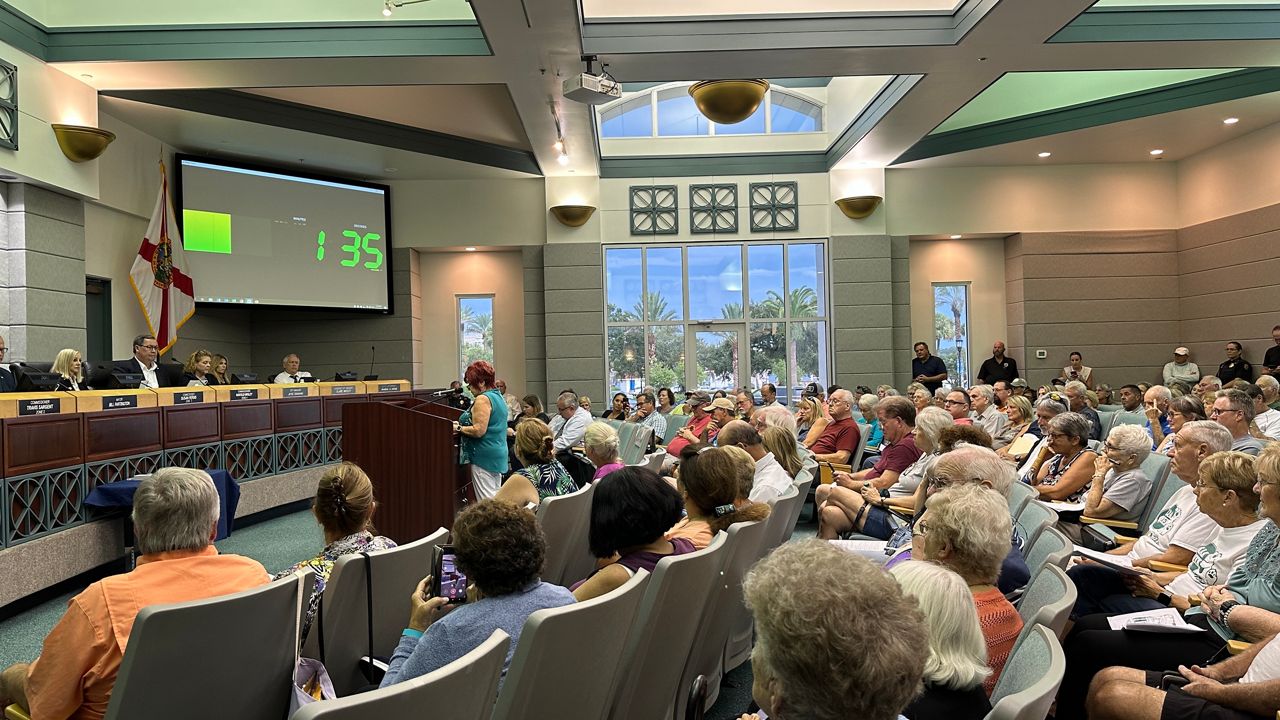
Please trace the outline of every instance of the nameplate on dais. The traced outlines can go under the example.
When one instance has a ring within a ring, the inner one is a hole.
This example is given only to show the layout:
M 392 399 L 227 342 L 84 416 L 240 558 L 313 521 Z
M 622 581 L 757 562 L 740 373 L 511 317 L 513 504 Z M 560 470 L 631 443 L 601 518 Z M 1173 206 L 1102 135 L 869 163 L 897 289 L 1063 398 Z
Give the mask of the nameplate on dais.
M 306 397 L 308 394 L 308 389 L 305 387 L 291 387 L 282 389 L 282 396 L 286 398 L 293 397 Z
M 138 395 L 116 395 L 114 396 L 104 396 L 102 399 L 102 407 L 104 410 L 113 409 L 138 408 Z
M 378 385 L 378 393 L 395 392 L 400 391 L 400 385 L 397 383 L 386 383 Z
M 39 398 L 35 399 L 29 399 L 19 400 L 18 404 L 19 416 L 25 416 L 51 414 L 55 414 L 60 412 L 60 406 L 61 402 L 60 398 Z
M 204 391 L 189 391 L 173 393 L 173 401 L 174 405 L 201 403 L 204 402 Z
M 340 386 L 333 386 L 331 389 L 331 394 L 336 395 L 341 395 L 356 394 L 356 387 L 353 385 L 342 385 Z
M 255 400 L 259 398 L 259 390 L 255 388 L 242 388 L 240 389 L 235 389 L 230 391 L 230 398 L 232 401 Z

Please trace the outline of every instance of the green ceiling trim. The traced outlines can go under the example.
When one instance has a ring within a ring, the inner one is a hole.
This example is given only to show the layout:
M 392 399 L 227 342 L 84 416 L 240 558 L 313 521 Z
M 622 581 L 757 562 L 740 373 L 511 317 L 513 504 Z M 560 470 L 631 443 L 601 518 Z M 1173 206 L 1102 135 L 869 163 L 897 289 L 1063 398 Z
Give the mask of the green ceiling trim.
M 106 96 L 359 142 L 537 175 L 543 174 L 534 154 L 529 151 L 388 122 L 232 90 L 158 90 L 132 91 L 118 90 L 101 92 Z
M 1116 42 L 1280 39 L 1280 5 L 1273 8 L 1250 6 L 1223 7 L 1219 6 L 1165 6 L 1158 9 L 1095 8 L 1085 12 L 1050 38 L 1048 42 Z
M 1249 69 L 1105 99 L 926 136 L 893 162 L 897 164 L 1114 123 L 1273 92 L 1280 91 L 1280 68 Z
M 465 20 L 421 22 L 313 23 L 293 26 L 270 25 L 252 26 L 124 26 L 117 28 L 47 28 L 0 1 L 0 40 L 48 62 L 193 60 L 391 56 L 483 56 L 493 54 L 478 22 Z
M 732 155 L 715 155 L 651 156 L 601 159 L 600 164 L 600 178 L 635 178 L 786 174 L 823 173 L 827 171 L 825 154 L 820 152 L 805 153 L 763 153 Z
M 899 75 L 893 77 L 862 110 L 829 147 L 825 153 L 828 170 L 833 167 L 885 117 L 891 110 L 924 76 L 920 75 Z

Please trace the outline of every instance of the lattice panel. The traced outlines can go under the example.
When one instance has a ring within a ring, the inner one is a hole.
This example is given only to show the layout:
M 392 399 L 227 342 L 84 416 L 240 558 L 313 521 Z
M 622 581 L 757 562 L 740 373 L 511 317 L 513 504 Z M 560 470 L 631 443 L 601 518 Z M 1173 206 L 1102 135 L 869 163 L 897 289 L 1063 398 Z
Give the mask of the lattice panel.
M 222 468 L 222 448 L 221 443 L 212 443 L 173 449 L 165 451 L 165 466 L 202 469 L 215 468 Z
M 18 150 L 18 131 L 19 127 L 18 118 L 18 88 L 17 69 L 14 65 L 0 60 L 0 147 L 14 150 Z
M 7 547 L 68 527 L 76 525 L 83 521 L 83 500 L 85 493 L 83 465 L 5 479 L 0 487 L 0 502 L 4 512 L 0 518 L 3 546 Z
M 325 459 L 327 463 L 342 462 L 342 431 L 341 427 L 325 428 Z
M 630 186 L 629 191 L 630 221 L 630 231 L 632 235 L 673 235 L 678 233 L 678 195 L 676 186 Z
M 752 232 L 783 231 L 798 231 L 798 191 L 796 182 L 780 182 L 778 183 L 751 183 L 749 192 Z
M 86 492 L 90 492 L 99 485 L 129 479 L 140 475 L 153 473 L 161 467 L 165 456 L 162 452 L 157 452 L 111 459 L 85 465 Z
M 690 185 L 690 231 L 694 234 L 725 233 L 736 233 L 738 228 L 737 186 L 733 184 L 714 184 L 710 185 Z
M 47 474 L 50 505 L 50 527 L 55 530 L 77 524 L 84 520 L 85 510 L 83 503 L 86 494 L 84 484 L 85 475 L 83 468 L 77 467 L 53 472 Z
M 286 472 L 325 463 L 324 432 L 321 428 L 291 433 L 276 434 L 276 472 Z
M 225 469 L 239 482 L 244 482 L 273 474 L 275 465 L 274 436 L 268 435 L 222 442 Z

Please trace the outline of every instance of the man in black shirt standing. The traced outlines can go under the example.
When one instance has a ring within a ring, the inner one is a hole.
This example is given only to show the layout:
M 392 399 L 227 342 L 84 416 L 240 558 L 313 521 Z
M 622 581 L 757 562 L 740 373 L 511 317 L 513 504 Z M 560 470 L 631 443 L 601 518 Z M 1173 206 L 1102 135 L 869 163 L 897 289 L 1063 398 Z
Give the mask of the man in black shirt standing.
M 1276 325 L 1272 331 L 1272 336 L 1275 344 L 1265 352 L 1261 374 L 1280 376 L 1280 325 Z
M 918 341 L 913 347 L 916 356 L 912 361 L 912 375 L 914 380 L 920 383 L 932 393 L 936 392 L 948 376 L 947 368 L 941 359 L 935 356 L 931 356 L 927 344 Z
M 992 357 L 983 362 L 978 373 L 977 377 L 980 384 L 994 385 L 997 381 L 1011 382 L 1018 377 L 1018 367 L 1015 360 L 1005 356 L 1006 347 L 1004 342 L 997 340 L 994 344 Z
M 1253 366 L 1242 357 L 1242 344 L 1232 341 L 1227 343 L 1226 348 L 1227 360 L 1220 364 L 1217 374 L 1223 385 L 1237 379 L 1242 379 L 1249 383 L 1253 382 Z

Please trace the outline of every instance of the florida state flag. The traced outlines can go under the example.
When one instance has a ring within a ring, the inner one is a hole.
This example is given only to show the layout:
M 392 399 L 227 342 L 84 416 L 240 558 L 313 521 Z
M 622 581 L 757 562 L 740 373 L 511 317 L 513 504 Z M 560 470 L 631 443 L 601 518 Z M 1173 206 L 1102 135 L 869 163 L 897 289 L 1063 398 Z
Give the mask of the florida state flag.
M 192 279 L 181 269 L 186 267 L 184 253 L 169 194 L 164 164 L 160 163 L 161 185 L 151 220 L 131 270 L 130 281 L 136 293 L 149 329 L 156 338 L 162 354 L 176 342 L 178 330 L 194 313 L 194 295 Z

